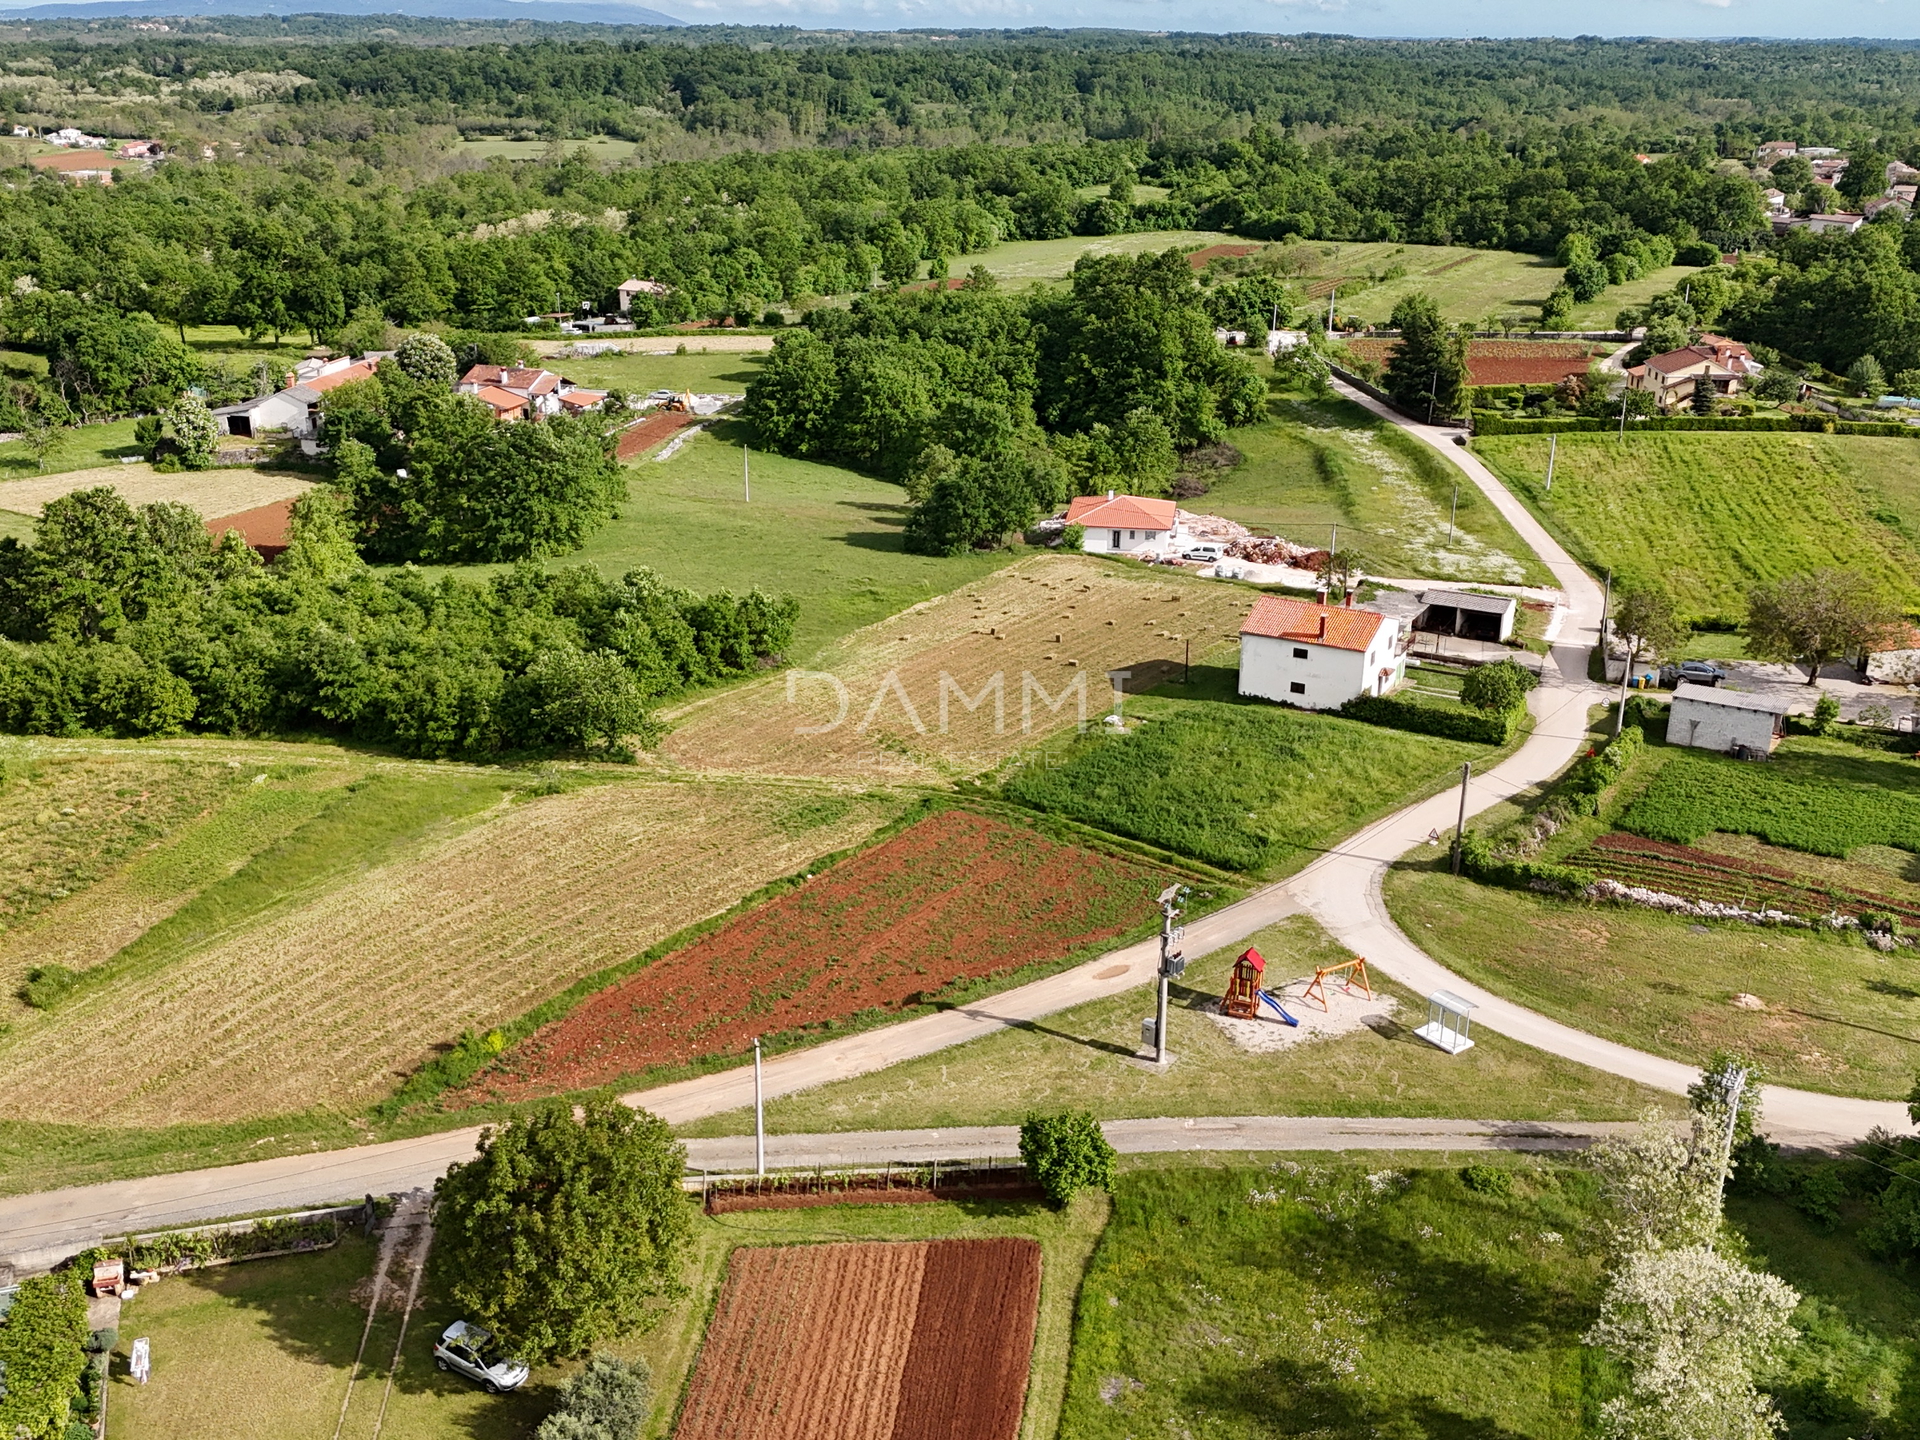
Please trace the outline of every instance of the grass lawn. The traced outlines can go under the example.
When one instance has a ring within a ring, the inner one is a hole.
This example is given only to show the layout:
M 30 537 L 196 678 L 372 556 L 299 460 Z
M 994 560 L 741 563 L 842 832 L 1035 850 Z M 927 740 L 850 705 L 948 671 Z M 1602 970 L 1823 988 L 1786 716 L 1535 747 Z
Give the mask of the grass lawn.
M 1464 760 L 1483 761 L 1490 749 L 1233 697 L 1235 670 L 1202 665 L 1180 699 L 1174 689 L 1133 702 L 1129 713 L 1141 723 L 1124 735 L 1095 731 L 1043 753 L 1012 772 L 1004 794 L 1019 803 L 1157 845 L 1215 866 L 1271 878 L 1295 869 L 1367 820 L 1448 784 Z
M 1749 585 L 1829 566 L 1854 567 L 1872 576 L 1906 607 L 1920 606 L 1920 444 L 1898 438 L 1655 432 L 1619 436 L 1575 433 L 1560 435 L 1552 494 L 1543 489 L 1549 436 L 1501 436 L 1477 440 L 1474 447 L 1571 551 L 1592 569 L 1611 568 L 1619 580 L 1659 578 L 1671 589 L 1685 614 L 1739 619 Z
M 1551 578 L 1510 526 L 1456 468 L 1426 447 L 1346 400 L 1282 396 L 1272 402 L 1268 421 L 1232 433 L 1229 440 L 1247 458 L 1186 508 L 1222 516 L 1302 544 L 1326 547 L 1337 525 L 1342 548 L 1360 551 L 1376 574 L 1501 583 L 1551 584 Z M 1456 482 L 1460 491 L 1452 538 L 1448 534 Z
M 653 567 L 672 583 L 700 591 L 761 589 L 796 594 L 802 608 L 790 657 L 802 664 L 832 640 L 922 601 L 969 583 L 1029 553 L 1023 547 L 950 559 L 908 555 L 901 540 L 908 509 L 901 487 L 844 469 L 755 451 L 750 457 L 752 500 L 746 501 L 742 475 L 742 447 L 752 436 L 745 424 L 722 422 L 703 432 L 665 462 L 642 459 L 628 466 L 629 498 L 616 519 L 594 534 L 582 550 L 551 563 L 558 565 L 589 563 L 613 577 L 639 566 Z M 722 363 L 738 366 L 738 357 L 720 356 Z
M 950 261 L 950 275 L 963 277 L 973 265 L 983 265 L 1005 284 L 1054 282 L 1065 278 L 1082 254 L 1134 254 L 1247 242 L 1223 232 L 1182 231 L 1157 231 L 1099 237 L 1081 236 L 1047 240 L 1016 241 L 998 245 L 985 252 L 956 257 Z
M 1648 909 L 1550 898 L 1454 879 L 1440 862 L 1425 859 L 1395 866 L 1384 887 L 1394 919 L 1431 955 L 1472 981 L 1586 1031 L 1690 1064 L 1702 1063 L 1717 1048 L 1737 1049 L 1761 1062 L 1774 1082 L 1830 1093 L 1881 1099 L 1904 1098 L 1920 1065 L 1920 994 L 1902 961 L 1876 953 L 1857 939 L 1729 922 L 1703 925 Z M 1757 1010 L 1733 1005 L 1735 994 L 1755 995 L 1766 1008 Z
M 134 419 L 124 419 L 106 423 L 88 424 L 57 432 L 60 446 L 46 458 L 45 470 L 23 441 L 10 441 L 0 445 L 0 480 L 28 479 L 41 474 L 50 474 L 117 464 L 122 458 L 141 454 L 134 441 Z
M 1030 1112 L 1083 1107 L 1104 1118 L 1245 1114 L 1615 1120 L 1675 1105 L 1671 1098 L 1485 1032 L 1462 1057 L 1449 1057 L 1410 1034 L 1424 1013 L 1422 1000 L 1390 984 L 1374 984 L 1400 1001 L 1398 1019 L 1270 1054 L 1243 1051 L 1197 1006 L 1218 999 L 1241 944 L 1193 959 L 1183 980 L 1172 984 L 1169 1033 L 1177 1061 L 1164 1076 L 1133 1062 L 1142 1020 L 1155 1004 L 1150 986 L 1085 1004 L 928 1057 L 768 1102 L 767 1125 L 785 1134 L 1018 1123 Z M 1307 916 L 1294 916 L 1253 936 L 1277 982 L 1350 958 Z M 741 1109 L 682 1127 L 686 1135 L 750 1134 L 752 1113 Z
M 1236 1156 L 1214 1168 L 1129 1169 L 1116 1188 L 1113 1217 L 1090 1264 L 1079 1304 L 1063 1434 L 1079 1437 L 1192 1436 L 1479 1437 L 1483 1440 L 1569 1440 L 1583 1434 L 1582 1411 L 1596 1399 L 1578 1338 L 1594 1317 L 1603 1262 L 1586 1242 L 1593 1189 L 1587 1176 L 1564 1167 L 1515 1163 L 1510 1194 L 1495 1196 L 1470 1191 L 1457 1170 L 1420 1158 L 1379 1155 L 1323 1162 L 1301 1155 L 1263 1164 Z
M 374 1267 L 374 1245 L 356 1236 L 321 1254 L 251 1262 L 162 1281 L 129 1305 L 109 1403 L 109 1440 L 198 1440 L 215 1432 L 269 1440 L 331 1434 L 366 1314 L 352 1294 Z M 736 1246 L 839 1241 L 1028 1236 L 1042 1245 L 1042 1292 L 1023 1440 L 1052 1440 L 1065 1386 L 1073 1309 L 1085 1264 L 1107 1218 L 1105 1197 L 1087 1194 L 1062 1213 L 1032 1203 L 847 1207 L 697 1217 L 682 1277 L 688 1293 L 661 1312 L 654 1328 L 606 1347 L 647 1361 L 655 1379 L 655 1408 L 645 1436 L 667 1434 L 724 1275 L 726 1258 Z M 531 1435 L 574 1366 L 542 1366 L 522 1392 L 496 1398 L 432 1367 L 432 1340 L 456 1315 L 428 1286 L 409 1328 L 381 1434 L 395 1438 L 464 1435 L 476 1440 L 517 1440 Z M 348 1415 L 346 1435 L 370 1435 L 387 1381 L 397 1330 L 397 1309 L 377 1319 Z M 154 1360 L 153 1381 L 141 1388 L 125 1377 L 124 1348 L 135 1333 L 150 1336 Z
M 704 353 L 689 339 L 687 355 L 609 354 L 591 358 L 547 357 L 539 363 L 577 383 L 599 389 L 616 387 L 637 398 L 658 389 L 690 390 L 701 393 L 743 393 L 764 362 L 764 353 L 716 350 Z

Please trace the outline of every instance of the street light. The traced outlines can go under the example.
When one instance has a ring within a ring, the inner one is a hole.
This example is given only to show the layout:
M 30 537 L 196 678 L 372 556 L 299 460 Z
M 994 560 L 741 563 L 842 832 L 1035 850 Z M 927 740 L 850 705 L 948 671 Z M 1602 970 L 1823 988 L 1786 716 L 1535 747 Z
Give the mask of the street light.
M 1158 978 L 1155 1032 L 1156 1064 L 1163 1066 L 1168 1062 L 1167 1035 L 1169 980 L 1183 974 L 1187 964 L 1182 954 L 1170 948 L 1184 933 L 1173 922 L 1182 912 L 1182 903 L 1190 893 L 1189 887 L 1177 884 L 1168 887 L 1157 897 L 1163 913 Z

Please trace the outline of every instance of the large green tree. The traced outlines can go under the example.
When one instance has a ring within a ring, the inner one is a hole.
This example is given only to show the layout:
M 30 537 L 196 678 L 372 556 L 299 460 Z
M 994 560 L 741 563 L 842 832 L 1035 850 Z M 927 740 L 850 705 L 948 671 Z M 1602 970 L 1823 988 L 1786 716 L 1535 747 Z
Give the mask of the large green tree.
M 571 1103 L 552 1101 L 496 1130 L 483 1131 L 476 1159 L 454 1165 L 436 1186 L 434 1259 L 447 1293 L 465 1314 L 495 1331 L 506 1348 L 531 1361 L 584 1354 L 602 1339 L 627 1332 L 642 1322 L 653 1300 L 679 1291 L 679 1262 L 693 1222 L 690 1203 L 680 1187 L 686 1156 L 664 1121 L 611 1100 L 595 1100 L 576 1117 Z
M 1456 413 L 1468 377 L 1465 336 L 1442 320 L 1437 303 L 1427 294 L 1412 294 L 1396 303 L 1391 324 L 1401 335 L 1388 360 L 1381 386 L 1403 407 L 1439 419 Z
M 1809 687 L 1817 682 L 1820 669 L 1829 661 L 1859 652 L 1877 641 L 1898 617 L 1868 576 L 1847 569 L 1829 568 L 1756 586 L 1749 592 L 1746 634 L 1748 653 L 1758 659 L 1807 665 Z

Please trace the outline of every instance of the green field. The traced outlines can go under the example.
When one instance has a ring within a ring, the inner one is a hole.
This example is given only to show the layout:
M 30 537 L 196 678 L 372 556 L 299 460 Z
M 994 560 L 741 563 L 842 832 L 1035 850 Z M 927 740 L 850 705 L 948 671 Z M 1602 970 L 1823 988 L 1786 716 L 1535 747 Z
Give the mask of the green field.
M 141 453 L 134 441 L 134 420 L 125 419 L 103 423 L 81 425 L 57 432 L 58 444 L 42 463 L 22 440 L 0 443 L 0 480 L 30 479 L 41 474 L 61 473 L 115 464 L 126 457 L 138 457 Z
M 1482 761 L 1490 752 L 1481 747 L 1253 702 L 1228 703 L 1234 671 L 1202 668 L 1189 692 L 1214 697 L 1190 700 L 1151 695 L 1132 702 L 1129 717 L 1142 722 L 1125 734 L 1089 733 L 1016 769 L 1005 783 L 1005 795 L 1022 804 L 1156 845 L 1215 866 L 1270 878 L 1291 871 L 1369 819 L 1449 783 L 1464 760 Z
M 800 664 L 836 638 L 923 600 L 959 587 L 1030 553 L 1023 547 L 950 559 L 907 555 L 902 544 L 907 502 L 900 486 L 841 468 L 754 451 L 750 457 L 752 499 L 748 501 L 742 475 L 743 445 L 751 435 L 744 424 L 721 421 L 663 462 L 643 458 L 628 467 L 629 497 L 618 518 L 594 534 L 583 549 L 552 564 L 591 563 L 610 576 L 648 565 L 673 583 L 700 590 L 760 588 L 797 595 L 802 606 L 790 657 Z
M 1361 552 L 1375 574 L 1497 583 L 1551 584 L 1551 577 L 1506 521 L 1462 474 L 1433 450 L 1347 400 L 1279 396 L 1271 404 L 1269 421 L 1232 432 L 1228 441 L 1246 457 L 1243 463 L 1213 482 L 1208 493 L 1183 503 L 1196 512 L 1219 514 L 1260 531 L 1317 547 L 1329 545 L 1337 525 L 1341 548 Z
M 333 1250 L 191 1273 L 148 1287 L 125 1313 L 109 1396 L 109 1440 L 202 1440 L 212 1434 L 246 1435 L 249 1440 L 302 1440 L 333 1434 L 366 1315 L 365 1286 L 376 1258 L 372 1242 L 350 1234 Z M 646 1361 L 654 1376 L 655 1411 L 643 1435 L 664 1436 L 673 1418 L 734 1247 L 835 1241 L 1027 1236 L 1042 1244 L 1042 1290 L 1023 1440 L 1053 1440 L 1065 1385 L 1073 1309 L 1082 1271 L 1109 1213 L 1106 1198 L 1091 1193 L 1062 1212 L 1031 1204 L 937 1204 L 696 1215 L 682 1278 L 687 1293 L 658 1311 L 652 1328 L 605 1347 Z M 576 1366 L 541 1366 L 523 1391 L 490 1397 L 460 1378 L 434 1370 L 431 1342 L 457 1314 L 435 1293 L 431 1273 L 419 1307 L 410 1321 L 379 1434 L 399 1440 L 457 1435 L 476 1440 L 526 1440 L 555 1403 L 557 1387 Z M 343 1432 L 351 1437 L 372 1434 L 388 1382 L 398 1329 L 397 1304 L 375 1319 Z M 153 1379 L 139 1387 L 126 1374 L 126 1346 L 135 1333 L 152 1340 Z
M 635 399 L 658 389 L 691 390 L 695 392 L 743 394 L 765 358 L 759 353 L 716 350 L 704 353 L 696 343 L 689 343 L 687 355 L 612 354 L 589 358 L 547 356 L 537 362 L 579 384 L 602 389 L 616 386 Z
M 1106 1119 L 1247 1114 L 1621 1120 L 1677 1105 L 1674 1099 L 1482 1031 L 1473 1050 L 1452 1058 L 1415 1037 L 1407 1023 L 1424 1013 L 1418 996 L 1376 978 L 1375 989 L 1398 1000 L 1397 1019 L 1269 1054 L 1238 1047 L 1201 1008 L 1219 999 L 1235 957 L 1251 943 L 1267 958 L 1275 985 L 1350 958 L 1309 916 L 1293 916 L 1241 943 L 1192 960 L 1184 977 L 1170 986 L 1169 1040 L 1177 1062 L 1163 1075 L 1135 1062 L 1142 1018 L 1153 1013 L 1154 993 L 1148 986 L 1081 1005 L 918 1060 L 767 1102 L 767 1123 L 771 1131 L 793 1133 L 1018 1123 L 1029 1111 L 1084 1108 Z M 680 1127 L 689 1136 L 751 1134 L 752 1112 L 740 1109 Z
M 1134 254 L 1248 242 L 1222 232 L 1198 231 L 1158 231 L 1098 237 L 1080 236 L 1046 240 L 1016 241 L 996 245 L 986 252 L 955 257 L 949 262 L 950 274 L 963 277 L 974 265 L 982 265 L 1005 284 L 1052 282 L 1064 279 L 1082 254 Z
M 630 159 L 639 150 L 636 142 L 603 136 L 581 139 L 553 140 L 470 139 L 461 141 L 455 148 L 454 154 L 477 159 L 538 160 L 551 157 L 570 158 L 583 150 L 596 162 L 611 164 Z
M 1740 619 L 1750 585 L 1835 565 L 1871 574 L 1904 607 L 1920 604 L 1920 443 L 1897 438 L 1645 432 L 1623 438 L 1598 432 L 1559 435 L 1551 495 L 1544 486 L 1549 436 L 1505 436 L 1477 439 L 1473 447 L 1573 553 L 1593 570 L 1611 568 L 1617 580 L 1660 580 L 1689 616 Z

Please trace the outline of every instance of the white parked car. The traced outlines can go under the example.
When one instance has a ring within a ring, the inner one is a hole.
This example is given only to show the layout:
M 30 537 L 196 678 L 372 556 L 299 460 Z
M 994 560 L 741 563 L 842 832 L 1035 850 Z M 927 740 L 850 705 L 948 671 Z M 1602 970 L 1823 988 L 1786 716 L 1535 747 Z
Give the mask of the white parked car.
M 1182 558 L 1189 561 L 1197 561 L 1203 563 L 1215 563 L 1225 556 L 1226 546 L 1215 542 L 1196 542 L 1185 549 L 1182 553 Z
M 524 1384 L 531 1372 L 524 1362 L 503 1356 L 497 1349 L 494 1336 L 483 1328 L 461 1320 L 450 1324 L 434 1346 L 435 1364 L 440 1370 L 461 1374 L 479 1383 L 491 1394 L 513 1390 Z

